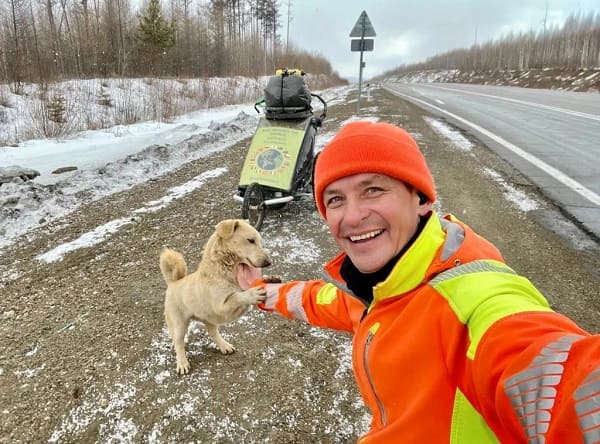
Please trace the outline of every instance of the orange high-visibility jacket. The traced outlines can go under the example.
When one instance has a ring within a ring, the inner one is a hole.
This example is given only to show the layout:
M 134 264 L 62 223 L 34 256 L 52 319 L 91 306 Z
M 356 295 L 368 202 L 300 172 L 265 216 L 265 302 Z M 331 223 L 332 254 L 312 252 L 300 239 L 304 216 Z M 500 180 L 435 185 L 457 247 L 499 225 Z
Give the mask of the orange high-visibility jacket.
M 371 429 L 358 443 L 557 443 L 600 443 L 600 335 L 592 336 L 566 317 L 551 310 L 546 300 L 533 285 L 506 265 L 495 247 L 451 216 L 442 217 L 432 214 L 417 239 L 401 257 L 388 278 L 374 287 L 374 299 L 369 308 L 349 291 L 338 272 L 345 255 L 339 255 L 326 266 L 326 281 L 297 281 L 281 284 L 264 284 L 268 298 L 260 308 L 315 325 L 353 333 L 353 367 L 359 390 L 372 415 Z

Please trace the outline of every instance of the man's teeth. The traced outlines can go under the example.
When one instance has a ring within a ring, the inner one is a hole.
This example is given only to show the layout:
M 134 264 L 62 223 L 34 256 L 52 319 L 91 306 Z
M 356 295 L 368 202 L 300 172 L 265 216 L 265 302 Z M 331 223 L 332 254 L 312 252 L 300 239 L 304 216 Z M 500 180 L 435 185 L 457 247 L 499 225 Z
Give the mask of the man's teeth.
M 353 242 L 373 238 L 377 236 L 382 233 L 382 229 L 370 232 L 355 236 L 350 236 L 350 240 Z

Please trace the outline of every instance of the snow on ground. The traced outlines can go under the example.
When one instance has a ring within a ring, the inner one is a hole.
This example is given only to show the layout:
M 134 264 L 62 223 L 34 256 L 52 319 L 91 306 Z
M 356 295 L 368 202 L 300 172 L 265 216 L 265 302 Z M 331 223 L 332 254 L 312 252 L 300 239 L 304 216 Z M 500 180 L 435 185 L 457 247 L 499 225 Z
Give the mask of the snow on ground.
M 459 71 L 457 70 L 429 70 L 427 71 L 420 71 L 412 72 L 396 76 L 392 76 L 386 79 L 386 81 L 401 81 L 407 83 L 422 83 L 443 82 L 448 81 L 454 77 Z
M 214 170 L 210 170 L 203 173 L 189 181 L 179 186 L 169 189 L 166 196 L 158 200 L 147 202 L 146 205 L 135 210 L 131 216 L 113 220 L 105 224 L 100 226 L 89 232 L 85 233 L 78 238 L 68 243 L 62 244 L 57 247 L 38 256 L 37 259 L 48 263 L 62 259 L 65 253 L 81 248 L 87 247 L 101 242 L 122 227 L 130 224 L 135 221 L 135 216 L 145 213 L 149 213 L 157 211 L 167 206 L 175 200 L 203 186 L 208 179 L 218 177 L 227 171 L 227 168 L 219 168 Z
M 64 180 L 73 174 L 67 173 L 56 175 L 51 172 L 57 168 L 74 166 L 79 170 L 91 170 L 126 157 L 154 144 L 175 145 L 192 136 L 210 131 L 212 125 L 232 120 L 242 111 L 249 115 L 256 114 L 251 104 L 245 105 L 233 105 L 191 113 L 176 119 L 171 123 L 147 122 L 129 125 L 120 125 L 104 130 L 86 131 L 69 140 L 38 139 L 24 142 L 18 147 L 0 147 L 1 165 L 17 165 L 36 169 L 41 175 L 35 179 L 37 183 L 49 184 Z
M 128 146 L 136 151 L 118 160 L 102 164 L 102 152 L 94 150 L 86 162 L 95 166 L 91 169 L 81 169 L 53 184 L 38 183 L 37 179 L 32 181 L 22 182 L 17 180 L 0 186 L 1 217 L 0 224 L 0 249 L 11 244 L 18 237 L 33 229 L 70 213 L 86 201 L 96 200 L 159 176 L 180 166 L 185 163 L 223 149 L 251 135 L 256 126 L 257 117 L 243 113 L 244 107 L 240 107 L 238 116 L 231 121 L 223 123 L 213 121 L 208 132 L 199 133 L 197 128 L 191 128 L 191 135 L 186 139 L 173 145 L 156 144 L 144 147 L 144 141 L 152 136 L 158 144 L 162 141 L 159 127 L 153 137 L 151 130 L 138 132 L 138 138 L 131 137 Z M 34 148 L 21 154 L 23 160 L 27 162 L 24 166 L 36 169 L 42 167 L 45 160 L 44 155 L 38 156 L 39 147 L 36 143 Z M 75 149 L 65 145 L 77 145 L 81 150 L 91 146 L 79 139 L 65 143 L 62 152 L 67 157 L 63 159 L 64 164 L 69 165 L 69 153 Z M 211 137 L 215 139 L 213 143 L 203 144 L 196 143 L 206 137 Z M 102 134 L 96 134 L 94 138 L 101 139 Z M 105 133 L 105 137 L 112 139 L 114 137 Z M 195 149 L 198 144 L 201 148 Z
M 86 130 L 113 129 L 144 121 L 170 122 L 175 116 L 187 114 L 200 109 L 211 109 L 224 105 L 251 102 L 260 96 L 268 78 L 231 77 L 227 78 L 162 79 L 140 78 L 77 79 L 44 85 L 27 83 L 19 86 L 0 84 L 0 145 L 15 145 L 31 139 L 62 139 Z
M 522 211 L 526 212 L 538 209 L 541 207 L 539 202 L 522 191 L 517 189 L 513 186 L 505 181 L 499 173 L 489 168 L 485 168 L 484 172 L 502 186 L 504 190 L 504 196 L 509 202 Z
M 426 123 L 431 127 L 439 134 L 445 138 L 450 140 L 453 146 L 460 150 L 467 151 L 471 151 L 473 146 L 471 142 L 467 139 L 458 131 L 452 128 L 445 123 L 437 119 L 429 117 L 424 117 Z
M 258 116 L 250 103 L 196 112 L 180 117 L 171 124 L 160 123 L 142 123 L 105 130 L 87 131 L 76 137 L 61 141 L 35 140 L 24 143 L 22 147 L 0 147 L 0 166 L 17 165 L 41 171 L 42 175 L 34 180 L 26 182 L 16 181 L 0 185 L 0 251 L 30 230 L 71 213 L 85 201 L 96 200 L 157 177 L 190 161 L 224 149 L 251 135 L 256 127 Z M 330 88 L 322 93 L 329 105 L 343 101 L 352 87 Z M 78 166 L 78 170 L 55 177 L 49 173 L 56 166 Z M 194 149 L 195 142 L 207 137 L 212 141 L 200 150 Z M 163 155 L 167 150 L 169 155 L 165 162 Z M 324 142 L 330 136 L 325 135 Z
M 430 83 L 434 82 L 453 83 L 469 83 L 478 84 L 548 88 L 552 89 L 572 91 L 584 91 L 598 93 L 599 91 L 597 79 L 600 74 L 600 67 L 568 70 L 557 68 L 530 69 L 520 70 L 489 70 L 463 71 L 456 69 L 436 69 L 408 72 L 391 75 L 383 81 L 388 82 L 415 83 Z

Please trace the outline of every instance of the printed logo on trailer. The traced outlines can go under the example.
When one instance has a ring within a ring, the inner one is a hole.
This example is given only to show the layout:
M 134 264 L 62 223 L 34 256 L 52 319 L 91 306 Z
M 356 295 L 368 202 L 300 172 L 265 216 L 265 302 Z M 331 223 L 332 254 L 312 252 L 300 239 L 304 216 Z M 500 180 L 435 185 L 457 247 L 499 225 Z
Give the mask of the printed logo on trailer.
M 290 155 L 288 151 L 279 147 L 273 146 L 267 146 L 258 150 L 256 156 L 250 160 L 249 165 L 254 172 L 263 175 L 276 175 L 286 170 L 291 164 Z

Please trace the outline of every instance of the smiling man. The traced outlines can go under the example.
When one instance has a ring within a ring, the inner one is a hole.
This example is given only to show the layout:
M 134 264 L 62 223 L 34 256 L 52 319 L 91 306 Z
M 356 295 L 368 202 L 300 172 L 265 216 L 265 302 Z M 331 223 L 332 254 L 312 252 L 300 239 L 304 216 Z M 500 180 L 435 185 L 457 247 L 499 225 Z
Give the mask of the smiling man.
M 325 280 L 264 284 L 268 298 L 261 308 L 316 325 L 353 333 L 353 367 L 359 390 L 372 415 L 371 429 L 359 443 L 584 443 L 600 442 L 600 337 L 589 334 L 563 315 L 553 311 L 537 288 L 506 265 L 496 247 L 451 215 L 441 217 L 431 208 L 436 197 L 434 183 L 426 161 L 411 135 L 391 124 L 359 121 L 346 124 L 323 150 L 316 161 L 314 178 L 316 206 L 343 252 L 325 266 Z M 260 284 L 248 275 L 242 285 Z

